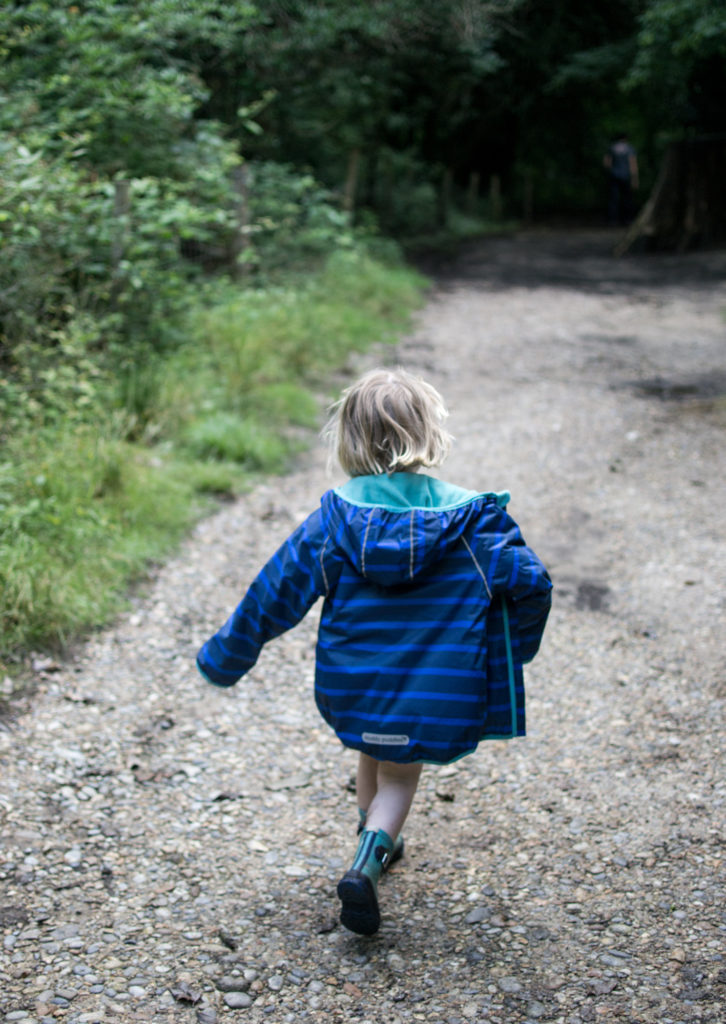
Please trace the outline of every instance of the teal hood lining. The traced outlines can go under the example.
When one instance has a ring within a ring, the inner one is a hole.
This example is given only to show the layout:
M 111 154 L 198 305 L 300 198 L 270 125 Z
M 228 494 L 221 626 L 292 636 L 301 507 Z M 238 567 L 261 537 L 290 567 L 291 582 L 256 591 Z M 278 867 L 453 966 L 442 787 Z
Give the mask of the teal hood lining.
M 511 498 L 509 492 L 479 492 L 465 489 L 424 474 L 400 472 L 391 475 L 379 474 L 354 477 L 340 487 L 334 489 L 334 493 L 350 504 L 362 507 L 374 507 L 394 512 L 408 511 L 414 509 L 441 511 L 459 508 L 479 499 L 493 501 L 501 508 L 505 508 Z

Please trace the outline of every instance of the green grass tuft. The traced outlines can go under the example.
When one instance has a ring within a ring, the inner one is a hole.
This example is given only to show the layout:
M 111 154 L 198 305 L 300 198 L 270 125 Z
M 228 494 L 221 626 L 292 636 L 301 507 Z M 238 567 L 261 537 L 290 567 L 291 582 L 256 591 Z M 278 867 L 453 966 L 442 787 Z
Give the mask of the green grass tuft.
M 262 425 L 255 418 L 239 418 L 229 413 L 217 412 L 207 418 L 194 420 L 184 432 L 182 443 L 197 460 L 218 460 L 238 463 L 244 468 L 269 472 L 280 471 L 284 466 L 288 448 L 283 439 Z
M 192 483 L 187 482 L 178 464 L 164 461 L 157 453 L 115 439 L 101 438 L 87 427 L 66 432 L 50 431 L 36 435 L 32 457 L 12 446 L 13 463 L 4 464 L 0 508 L 0 632 L 4 656 L 19 648 L 60 647 L 85 628 L 107 620 L 120 608 L 126 586 L 143 571 L 144 565 L 167 554 L 202 508 Z

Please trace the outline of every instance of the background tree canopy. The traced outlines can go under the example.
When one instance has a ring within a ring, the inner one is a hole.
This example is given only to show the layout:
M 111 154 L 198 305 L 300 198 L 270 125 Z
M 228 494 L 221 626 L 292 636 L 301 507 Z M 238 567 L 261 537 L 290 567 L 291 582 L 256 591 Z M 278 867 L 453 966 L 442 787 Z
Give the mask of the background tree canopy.
M 442 213 L 442 189 L 478 186 L 486 194 L 492 174 L 498 176 L 509 213 L 520 215 L 525 184 L 533 191 L 535 213 L 594 213 L 601 204 L 601 155 L 613 132 L 627 129 L 641 154 L 646 183 L 652 179 L 666 141 L 686 133 L 725 132 L 726 0 L 611 0 L 610 4 L 584 6 L 576 0 L 375 0 L 363 5 L 341 0 L 259 0 L 255 3 L 170 0 L 89 0 L 61 7 L 39 0 L 6 4 L 0 35 L 0 119 L 5 151 L 20 142 L 45 161 L 60 161 L 98 179 L 120 176 L 181 182 L 192 223 L 194 205 L 221 207 L 230 165 L 237 157 L 307 173 L 342 196 L 344 206 L 371 209 L 386 229 L 399 233 L 430 229 Z

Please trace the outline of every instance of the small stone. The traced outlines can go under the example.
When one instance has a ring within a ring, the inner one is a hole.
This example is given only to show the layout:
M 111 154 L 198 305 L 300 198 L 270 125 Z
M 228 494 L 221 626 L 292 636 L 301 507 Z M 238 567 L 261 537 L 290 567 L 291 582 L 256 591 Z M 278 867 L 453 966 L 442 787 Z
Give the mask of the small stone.
M 231 1009 L 244 1009 L 249 1007 L 252 1003 L 252 998 L 247 994 L 243 992 L 230 992 L 224 995 L 223 1000 L 226 1006 Z
M 284 869 L 284 873 L 289 877 L 302 879 L 308 877 L 308 869 L 302 865 L 287 865 Z
M 388 962 L 390 969 L 397 973 L 402 973 L 405 969 L 405 961 L 399 954 L 391 953 L 388 957 Z
M 586 987 L 589 994 L 598 996 L 610 994 L 618 985 L 617 979 L 609 978 L 604 979 L 595 979 L 588 982 Z
M 476 924 L 491 917 L 491 909 L 485 906 L 480 906 L 471 911 L 465 918 L 465 923 L 470 924 Z
M 238 943 L 236 939 L 232 934 L 222 927 L 218 928 L 218 936 L 220 940 L 225 946 L 233 951 L 237 949 Z
M 498 983 L 500 990 L 511 995 L 522 991 L 522 985 L 516 978 L 509 976 L 499 979 Z
M 220 978 L 216 984 L 218 990 L 222 992 L 246 992 L 249 988 L 252 980 L 242 976 L 234 976 L 228 975 Z
M 195 1005 L 201 1000 L 201 992 L 195 990 L 186 982 L 182 981 L 171 987 L 171 993 L 175 1000 L 179 1002 Z
M 279 992 L 282 988 L 284 983 L 284 979 L 280 975 L 276 975 L 271 977 L 268 981 L 268 985 L 271 990 L 275 992 Z
M 670 952 L 669 959 L 681 963 L 685 963 L 687 959 L 686 954 L 684 950 L 680 948 L 676 948 Z
M 77 994 L 77 990 L 70 988 L 60 988 L 55 990 L 55 996 L 70 1001 L 74 999 Z

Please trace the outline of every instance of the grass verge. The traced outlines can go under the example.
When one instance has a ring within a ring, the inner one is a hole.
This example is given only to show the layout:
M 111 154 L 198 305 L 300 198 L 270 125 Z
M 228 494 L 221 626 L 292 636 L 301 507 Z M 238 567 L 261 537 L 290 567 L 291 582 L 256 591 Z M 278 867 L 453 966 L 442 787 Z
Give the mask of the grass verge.
M 355 251 L 335 254 L 321 272 L 288 285 L 248 290 L 219 285 L 190 316 L 185 341 L 171 354 L 146 366 L 142 355 L 117 379 L 107 372 L 105 397 L 81 423 L 71 415 L 46 425 L 28 423 L 9 434 L 0 462 L 0 672 L 22 665 L 29 651 L 57 650 L 90 629 L 107 623 L 122 607 L 130 584 L 142 577 L 151 562 L 169 554 L 194 521 L 212 506 L 215 496 L 240 494 L 259 473 L 281 472 L 320 420 L 319 401 L 314 397 L 353 351 L 362 351 L 373 342 L 395 339 L 408 325 L 411 312 L 420 303 L 424 280 L 406 267 L 386 265 Z

